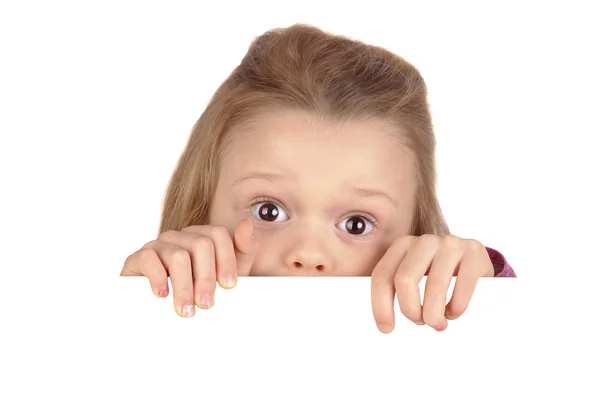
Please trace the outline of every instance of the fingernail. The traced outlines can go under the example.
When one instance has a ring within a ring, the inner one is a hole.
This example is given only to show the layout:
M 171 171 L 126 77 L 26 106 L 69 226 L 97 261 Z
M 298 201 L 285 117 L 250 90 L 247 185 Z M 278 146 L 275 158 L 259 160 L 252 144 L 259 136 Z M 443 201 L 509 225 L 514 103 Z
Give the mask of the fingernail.
M 203 308 L 210 308 L 212 304 L 212 302 L 211 295 L 207 293 L 202 297 L 201 304 Z
M 454 320 L 457 319 L 457 316 L 456 316 L 452 314 L 445 314 L 446 318 L 450 320 Z
M 183 313 L 184 317 L 191 317 L 193 314 L 193 305 L 185 305 L 182 310 L 182 315 Z
M 414 323 L 420 326 L 425 325 L 425 323 L 421 321 L 415 321 Z
M 225 277 L 224 282 L 225 286 L 229 288 L 233 288 L 235 285 L 235 283 L 232 276 L 230 275 Z
M 161 288 L 163 289 L 160 289 L 158 293 L 159 297 L 163 297 L 163 298 L 167 296 L 168 292 L 166 288 Z

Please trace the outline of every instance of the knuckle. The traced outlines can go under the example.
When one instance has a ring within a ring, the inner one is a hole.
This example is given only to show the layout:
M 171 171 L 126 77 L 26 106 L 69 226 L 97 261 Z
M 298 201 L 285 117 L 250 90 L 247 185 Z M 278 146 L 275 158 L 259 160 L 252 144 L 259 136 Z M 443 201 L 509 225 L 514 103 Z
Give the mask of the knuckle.
M 190 257 L 188 252 L 183 249 L 179 248 L 170 248 L 165 250 L 164 256 L 166 260 L 170 266 L 177 265 L 190 265 Z
M 152 240 L 144 244 L 140 250 L 142 249 L 153 248 L 153 246 L 155 246 L 158 239 L 154 240 Z
M 190 287 L 182 287 L 175 290 L 174 295 L 181 301 L 190 301 L 193 297 L 193 289 Z
M 124 262 L 124 267 L 126 268 L 130 268 L 135 264 L 136 260 L 136 259 L 140 257 L 140 253 L 138 250 L 138 252 L 128 255 Z
M 198 233 L 200 229 L 203 226 L 194 225 L 190 225 L 181 229 L 181 232 L 185 232 Z
M 413 321 L 419 320 L 421 317 L 420 311 L 417 310 L 412 308 L 406 308 L 406 306 L 399 305 L 400 310 L 405 317 L 410 320 Z
M 414 242 L 416 238 L 413 236 L 408 235 L 406 236 L 402 236 L 394 240 L 392 244 L 388 250 L 396 252 L 396 253 L 399 252 L 407 250 Z
M 457 317 L 461 315 L 466 311 L 468 304 L 466 303 L 457 303 L 452 305 L 451 312 L 453 316 Z
M 216 279 L 215 277 L 205 276 L 201 276 L 196 278 L 195 277 L 194 284 L 196 288 L 199 292 L 213 292 L 216 288 Z
M 157 263 L 161 262 L 156 260 L 158 259 L 156 252 L 153 250 L 148 248 L 144 248 L 139 250 L 135 253 L 127 257 L 124 264 L 124 269 L 130 272 L 138 274 L 138 273 L 149 278 L 155 274 L 154 270 L 156 269 Z
M 177 231 L 173 230 L 168 230 L 163 232 L 159 235 L 158 240 L 165 241 L 167 242 L 170 241 L 176 237 L 177 233 Z
M 397 290 L 399 290 L 417 282 L 414 279 L 409 273 L 400 271 L 394 275 L 394 286 L 395 286 Z
M 394 240 L 394 241 L 393 245 L 400 246 L 409 244 L 414 241 L 415 237 L 416 236 L 408 235 L 404 235 Z
M 141 249 L 140 249 L 137 253 L 129 257 L 128 260 L 133 260 L 137 258 L 138 259 L 144 262 L 150 261 L 155 259 L 156 258 L 156 254 L 154 250 L 150 248 L 146 247 Z
M 445 247 L 452 249 L 456 249 L 460 247 L 461 245 L 461 239 L 453 235 L 449 234 L 445 235 L 441 239 Z
M 135 273 L 139 272 L 139 266 L 137 263 L 135 254 L 132 254 L 127 257 L 124 262 L 122 271 L 121 275 L 123 275 L 127 273 L 128 272 L 135 272 Z
M 381 267 L 375 267 L 372 272 L 371 275 L 371 279 L 373 283 L 377 283 L 378 284 L 386 280 L 386 275 Z
M 428 311 L 424 310 L 422 314 L 422 316 L 423 322 L 429 325 L 431 325 L 431 324 L 434 320 L 430 313 Z
M 423 321 L 424 323 L 433 327 L 437 327 L 441 325 L 437 317 L 432 314 L 425 311 L 424 310 L 423 317 Z
M 445 296 L 445 293 L 446 289 L 444 285 L 440 280 L 436 278 L 432 278 L 430 279 L 428 278 L 426 285 L 427 294 L 433 297 L 433 298 L 437 298 L 441 296 Z
M 221 238 L 227 238 L 230 236 L 227 227 L 221 225 L 217 225 L 212 227 L 212 231 L 215 236 L 217 236 Z
M 430 234 L 425 234 L 420 236 L 414 244 L 415 245 L 417 249 L 421 249 L 426 248 L 433 246 L 437 246 L 440 239 L 440 237 L 436 235 Z
M 466 242 L 467 248 L 474 251 L 479 251 L 484 250 L 484 245 L 482 244 L 478 241 L 474 239 L 467 239 Z
M 197 251 L 195 252 L 203 251 L 212 250 L 214 246 L 212 241 L 210 238 L 203 236 L 198 236 L 194 238 L 192 245 L 192 250 Z
M 436 297 L 442 294 L 445 294 L 446 290 L 449 288 L 450 280 L 446 279 L 448 274 L 442 274 L 440 272 L 432 274 L 430 273 L 427 277 L 425 285 L 425 292 Z
M 149 269 L 153 269 L 157 262 L 158 257 L 154 249 L 148 248 L 142 248 L 137 252 L 127 258 L 125 265 L 126 267 L 135 271 L 140 272 L 144 275 L 148 274 Z

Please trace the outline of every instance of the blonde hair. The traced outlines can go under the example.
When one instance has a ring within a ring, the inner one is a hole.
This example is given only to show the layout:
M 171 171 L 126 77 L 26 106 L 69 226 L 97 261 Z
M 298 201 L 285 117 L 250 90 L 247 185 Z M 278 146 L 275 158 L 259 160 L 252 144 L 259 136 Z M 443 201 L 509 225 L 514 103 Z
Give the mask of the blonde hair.
M 216 188 L 222 156 L 234 127 L 250 122 L 261 112 L 268 109 L 291 108 L 308 111 L 335 120 L 363 118 L 377 118 L 397 125 L 398 137 L 414 156 L 416 175 L 416 205 L 410 234 L 418 236 L 424 234 L 446 235 L 449 230 L 440 208 L 436 193 L 435 139 L 427 97 L 427 90 L 424 80 L 418 70 L 404 59 L 383 48 L 370 45 L 338 35 L 334 35 L 304 24 L 296 24 L 286 28 L 270 30 L 255 39 L 241 62 L 221 85 L 194 126 L 185 148 L 171 177 L 164 198 L 159 233 L 169 230 L 179 230 L 187 226 L 208 224 L 211 204 Z

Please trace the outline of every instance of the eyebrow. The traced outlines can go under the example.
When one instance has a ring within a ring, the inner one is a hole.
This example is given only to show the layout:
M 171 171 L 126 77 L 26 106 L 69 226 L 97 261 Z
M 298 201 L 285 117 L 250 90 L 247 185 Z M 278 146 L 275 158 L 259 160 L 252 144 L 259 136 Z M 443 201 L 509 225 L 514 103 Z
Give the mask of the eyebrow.
M 398 207 L 397 201 L 393 197 L 387 193 L 383 191 L 376 189 L 367 188 L 359 187 L 354 187 L 350 189 L 356 196 L 363 197 L 381 197 L 388 200 L 396 207 Z
M 254 179 L 261 179 L 272 183 L 276 181 L 280 181 L 286 179 L 294 179 L 294 177 L 275 173 L 259 172 L 252 172 L 235 180 L 232 185 L 234 187 L 247 180 Z M 381 197 L 391 202 L 396 207 L 398 207 L 398 203 L 391 195 L 384 191 L 378 189 L 354 186 L 350 188 L 350 192 L 359 197 Z
M 260 179 L 268 181 L 273 182 L 287 178 L 291 178 L 282 174 L 270 173 L 252 172 L 243 176 L 239 178 L 233 182 L 232 186 L 237 186 L 242 182 L 251 179 Z

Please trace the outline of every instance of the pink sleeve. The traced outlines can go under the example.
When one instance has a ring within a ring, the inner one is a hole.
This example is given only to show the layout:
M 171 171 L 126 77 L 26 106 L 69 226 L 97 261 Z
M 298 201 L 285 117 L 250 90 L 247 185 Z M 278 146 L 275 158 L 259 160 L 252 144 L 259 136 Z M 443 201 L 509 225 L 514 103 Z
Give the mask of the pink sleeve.
M 495 270 L 494 277 L 517 277 L 514 271 L 507 261 L 505 257 L 498 251 L 492 248 L 486 247 L 488 253 Z

